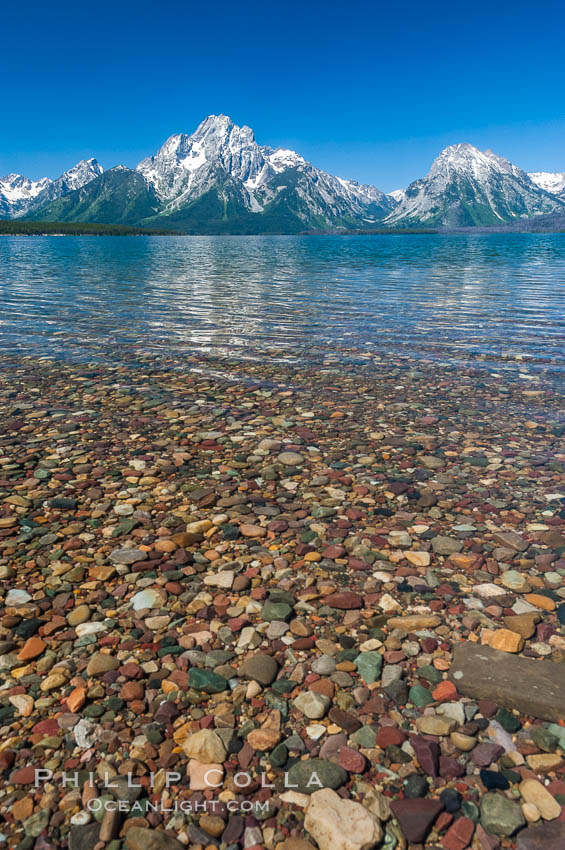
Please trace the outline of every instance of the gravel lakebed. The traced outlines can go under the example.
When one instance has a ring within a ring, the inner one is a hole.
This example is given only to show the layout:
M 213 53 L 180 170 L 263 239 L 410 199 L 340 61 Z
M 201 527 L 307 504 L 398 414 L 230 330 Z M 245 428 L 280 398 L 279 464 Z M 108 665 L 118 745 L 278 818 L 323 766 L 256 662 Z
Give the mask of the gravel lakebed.
M 306 364 L 196 356 L 180 362 L 165 357 L 99 364 L 5 357 L 0 372 L 0 846 L 25 850 L 180 850 L 184 847 L 229 850 L 358 850 L 406 848 L 557 850 L 565 845 L 565 465 L 560 395 L 542 373 L 422 364 L 365 357 L 346 367 L 335 356 Z

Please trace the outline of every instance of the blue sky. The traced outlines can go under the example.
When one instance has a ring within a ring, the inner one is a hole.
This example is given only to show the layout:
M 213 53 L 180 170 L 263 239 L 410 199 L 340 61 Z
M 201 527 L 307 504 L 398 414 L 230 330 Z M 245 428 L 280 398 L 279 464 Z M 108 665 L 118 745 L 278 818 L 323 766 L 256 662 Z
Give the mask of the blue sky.
M 562 57 L 565 8 L 560 2 L 479 2 L 463 5 L 450 2 L 397 2 L 312 0 L 225 2 L 101 0 L 97 4 L 34 1 L 7 4 L 2 13 L 2 108 L 0 112 L 0 174 L 16 171 L 34 178 L 57 175 L 83 157 L 96 156 L 105 168 L 121 163 L 131 166 L 155 150 L 173 132 L 191 132 L 207 114 L 225 112 L 237 123 L 251 125 L 260 143 L 294 148 L 314 164 L 340 176 L 357 179 L 390 191 L 424 175 L 440 148 L 460 140 L 491 148 L 527 170 L 565 170 L 565 68 Z

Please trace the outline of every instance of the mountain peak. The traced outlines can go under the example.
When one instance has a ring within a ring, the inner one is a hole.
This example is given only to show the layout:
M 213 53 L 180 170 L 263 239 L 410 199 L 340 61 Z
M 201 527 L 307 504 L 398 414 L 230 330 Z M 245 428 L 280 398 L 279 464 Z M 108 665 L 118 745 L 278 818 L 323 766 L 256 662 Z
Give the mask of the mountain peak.
M 103 173 L 103 169 L 94 157 L 81 160 L 54 181 L 51 188 L 51 200 L 73 190 L 80 188 Z
M 526 177 L 525 173 L 506 159 L 497 155 L 490 150 L 482 151 L 469 143 L 459 143 L 447 147 L 441 151 L 432 164 L 427 178 L 445 180 L 450 179 L 450 175 L 457 173 L 476 180 L 486 180 L 489 174 L 498 173 L 505 173 L 517 176 Z
M 522 218 L 562 211 L 563 207 L 561 200 L 552 198 L 538 187 L 522 169 L 489 150 L 483 151 L 468 143 L 460 143 L 446 147 L 436 158 L 427 176 L 411 184 L 397 207 L 386 219 L 387 224 L 443 226 L 451 227 L 481 225 L 496 225 Z
M 184 133 L 171 135 L 154 156 L 145 159 L 136 167 L 154 188 L 162 200 L 175 200 L 181 197 L 183 201 L 199 186 L 205 185 L 211 168 L 219 168 L 229 175 L 243 181 L 256 178 L 265 164 L 262 148 L 256 143 L 252 129 L 245 125 L 240 127 L 234 123 L 228 115 L 208 115 L 190 136 Z
M 255 141 L 253 130 L 247 125 L 239 126 L 234 123 L 229 116 L 223 114 L 215 115 L 212 114 L 203 120 L 192 135 L 192 138 L 198 141 L 212 140 L 217 143 L 222 143 L 231 142 L 233 147 L 254 143 Z

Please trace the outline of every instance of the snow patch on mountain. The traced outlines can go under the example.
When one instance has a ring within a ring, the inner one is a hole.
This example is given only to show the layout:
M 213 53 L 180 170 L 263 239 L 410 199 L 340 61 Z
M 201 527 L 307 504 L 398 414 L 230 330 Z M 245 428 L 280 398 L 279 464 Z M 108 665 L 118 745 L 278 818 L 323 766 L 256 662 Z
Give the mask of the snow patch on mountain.
M 402 202 L 406 196 L 406 192 L 402 189 L 398 189 L 388 193 L 388 196 L 392 198 L 397 204 Z
M 0 179 L 0 194 L 10 203 L 15 203 L 36 197 L 51 181 L 47 178 L 43 178 L 37 181 L 33 181 L 19 174 L 13 173 L 1 178 Z
M 565 193 L 565 172 L 547 172 L 542 171 L 530 173 L 528 175 L 535 184 L 549 193 L 560 195 Z

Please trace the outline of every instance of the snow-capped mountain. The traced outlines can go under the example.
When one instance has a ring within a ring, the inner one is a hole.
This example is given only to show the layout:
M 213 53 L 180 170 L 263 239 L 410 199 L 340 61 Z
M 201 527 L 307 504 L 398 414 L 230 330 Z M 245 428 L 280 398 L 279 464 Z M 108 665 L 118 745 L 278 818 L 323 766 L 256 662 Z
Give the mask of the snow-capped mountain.
M 33 181 L 21 175 L 13 174 L 0 178 L 0 216 L 15 218 L 21 217 L 70 192 L 80 188 L 103 173 L 103 169 L 93 157 L 87 160 L 82 160 L 55 180 L 48 178 L 43 178 L 37 181 Z
M 565 199 L 565 172 L 545 172 L 541 171 L 527 174 L 533 182 L 538 186 L 548 192 L 559 196 Z
M 369 230 L 378 227 L 452 227 L 482 225 L 495 226 L 543 215 L 565 215 L 565 175 L 539 172 L 529 175 L 515 165 L 489 151 L 482 152 L 468 143 L 453 145 L 442 151 L 433 163 L 428 175 L 405 188 L 384 195 L 378 188 L 327 174 L 290 149 L 259 145 L 250 126 L 238 126 L 226 115 L 209 115 L 192 134 L 172 134 L 155 154 L 141 161 L 135 171 L 120 165 L 105 173 L 95 159 L 83 160 L 56 180 L 30 181 L 16 174 L 0 179 L 0 216 L 54 221 L 128 224 L 193 233 L 297 233 L 307 231 Z
M 33 181 L 19 174 L 13 173 L 0 178 L 0 216 L 12 218 L 25 213 L 33 201 L 52 181 L 48 178 L 44 178 L 37 181 Z
M 285 205 L 303 229 L 311 227 L 339 226 L 355 220 L 378 221 L 394 207 L 394 202 L 378 189 L 335 177 L 315 168 L 296 152 L 281 148 L 275 149 L 257 144 L 250 126 L 236 126 L 226 115 L 210 115 L 203 121 L 192 135 L 179 134 L 171 136 L 155 155 L 142 161 L 136 168 L 154 188 L 163 205 L 159 217 L 167 217 L 187 207 L 212 190 L 223 204 L 240 206 L 238 214 L 270 214 L 280 206 L 279 200 L 283 196 Z
M 405 196 L 394 211 L 384 220 L 387 225 L 398 226 L 411 226 L 418 224 L 449 227 L 500 224 L 522 218 L 565 211 L 565 203 L 538 186 L 523 170 L 490 151 L 482 152 L 470 144 L 462 143 L 445 148 L 434 161 L 427 176 L 412 183 L 405 191 Z
M 55 193 L 54 197 L 58 197 L 69 192 L 80 188 L 102 174 L 104 169 L 100 165 L 94 157 L 88 159 L 79 161 L 77 164 L 51 183 L 51 191 Z

